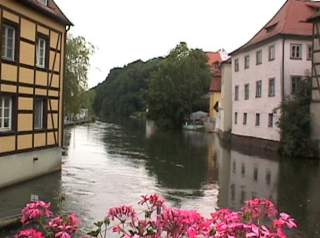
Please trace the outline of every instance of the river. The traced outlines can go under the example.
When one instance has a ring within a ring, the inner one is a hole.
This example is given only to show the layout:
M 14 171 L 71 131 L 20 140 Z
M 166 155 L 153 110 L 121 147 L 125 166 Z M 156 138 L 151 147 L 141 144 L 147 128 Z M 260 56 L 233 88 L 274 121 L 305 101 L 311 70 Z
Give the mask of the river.
M 155 193 L 161 194 L 172 206 L 187 209 L 196 209 L 206 215 L 219 208 L 226 207 L 236 209 L 240 208 L 244 201 L 253 197 L 267 198 L 272 200 L 284 211 L 288 212 L 297 219 L 300 227 L 296 237 L 307 238 L 320 238 L 320 167 L 318 163 L 310 161 L 288 161 L 275 158 L 269 158 L 265 155 L 254 155 L 223 146 L 216 135 L 197 132 L 166 132 L 156 131 L 152 125 L 133 120 L 125 120 L 114 123 L 106 123 L 100 122 L 71 128 L 66 130 L 66 140 L 68 144 L 68 155 L 63 158 L 62 171 L 21 184 L 0 191 L 0 213 L 9 213 L 21 208 L 33 195 L 37 195 L 40 199 L 53 202 L 60 211 L 65 212 L 75 211 L 82 219 L 82 225 L 86 228 L 90 228 L 93 221 L 104 217 L 108 208 L 123 204 L 130 204 L 135 205 L 141 195 Z M 12 237 L 12 231 L 0 231 L 0 237 Z M 60 205 L 59 200 L 64 200 Z

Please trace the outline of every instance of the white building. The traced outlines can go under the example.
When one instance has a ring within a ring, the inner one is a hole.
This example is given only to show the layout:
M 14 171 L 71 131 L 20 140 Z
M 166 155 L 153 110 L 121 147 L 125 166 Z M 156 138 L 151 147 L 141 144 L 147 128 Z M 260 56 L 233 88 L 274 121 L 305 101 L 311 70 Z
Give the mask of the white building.
M 221 69 L 221 97 L 220 99 L 216 123 L 216 130 L 219 132 L 226 133 L 232 130 L 232 75 L 231 60 L 227 60 L 223 62 L 222 63 L 220 67 Z
M 312 24 L 306 22 L 307 19 L 313 15 L 320 6 L 320 2 L 316 2 L 301 0 L 288 0 L 270 21 L 247 43 L 232 53 L 232 97 L 233 101 L 232 106 L 233 110 L 232 121 L 232 134 L 240 136 L 263 139 L 271 141 L 280 141 L 280 130 L 277 126 L 277 121 L 280 115 L 279 107 L 284 98 L 294 94 L 298 81 L 307 76 L 310 76 L 311 68 L 312 46 Z

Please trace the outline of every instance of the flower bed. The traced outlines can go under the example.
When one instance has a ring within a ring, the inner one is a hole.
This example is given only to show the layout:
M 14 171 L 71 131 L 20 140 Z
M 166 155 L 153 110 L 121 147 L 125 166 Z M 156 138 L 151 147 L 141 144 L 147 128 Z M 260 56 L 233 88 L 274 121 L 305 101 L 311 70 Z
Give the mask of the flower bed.
M 66 216 L 58 216 L 53 214 L 50 207 L 50 203 L 46 203 L 41 201 L 28 204 L 22 211 L 21 223 L 25 226 L 34 228 L 22 230 L 16 235 L 16 238 L 69 238 L 80 237 L 84 238 L 95 237 L 106 238 L 111 232 L 116 233 L 118 237 L 131 238 L 158 238 L 165 237 L 176 238 L 185 237 L 196 238 L 200 237 L 221 238 L 284 238 L 288 237 L 286 232 L 290 229 L 298 228 L 295 220 L 289 215 L 285 213 L 280 213 L 274 204 L 270 201 L 263 199 L 254 199 L 246 202 L 240 211 L 232 211 L 228 209 L 222 209 L 212 213 L 210 218 L 206 218 L 196 211 L 192 211 L 173 208 L 166 205 L 164 200 L 157 195 L 148 195 L 142 196 L 138 204 L 143 208 L 143 212 L 139 214 L 130 206 L 125 205 L 109 209 L 104 220 L 94 223 L 95 229 L 89 232 L 84 236 L 79 235 L 79 220 L 75 214 L 71 214 Z

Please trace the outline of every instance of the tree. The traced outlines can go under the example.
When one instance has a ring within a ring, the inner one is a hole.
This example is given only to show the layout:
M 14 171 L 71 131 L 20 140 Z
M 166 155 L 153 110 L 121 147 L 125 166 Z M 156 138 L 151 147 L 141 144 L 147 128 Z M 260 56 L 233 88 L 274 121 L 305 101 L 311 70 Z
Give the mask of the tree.
M 64 90 L 64 98 L 65 114 L 73 115 L 78 113 L 80 109 L 83 92 L 87 89 L 87 76 L 90 64 L 90 57 L 94 51 L 94 47 L 90 43 L 85 40 L 85 38 L 80 36 L 76 37 L 69 36 L 67 40 L 66 49 L 66 58 Z
M 162 62 L 158 71 L 154 73 L 149 87 L 148 100 L 149 118 L 154 120 L 158 126 L 165 128 L 178 128 L 182 126 L 183 122 L 199 104 L 199 100 L 206 94 L 207 94 L 211 78 L 211 75 L 206 54 L 202 50 L 196 49 L 189 49 L 186 43 L 179 43 Z
M 157 70 L 162 59 L 160 58 L 156 58 L 144 62 L 140 60 L 135 61 L 121 68 L 115 68 L 111 70 L 105 81 L 95 88 L 96 95 L 93 106 L 95 114 L 103 118 L 113 116 L 129 116 L 141 112 L 145 112 L 146 106 L 146 96 L 149 83 L 152 73 Z
M 281 111 L 282 111 L 280 119 L 278 123 L 281 131 L 280 154 L 285 157 L 290 158 L 296 159 L 307 158 L 312 158 L 316 157 L 317 153 L 315 144 L 311 141 L 311 117 L 310 113 L 311 91 L 311 80 L 306 80 L 300 81 L 298 89 L 296 93 L 293 97 L 287 97 L 281 105 Z

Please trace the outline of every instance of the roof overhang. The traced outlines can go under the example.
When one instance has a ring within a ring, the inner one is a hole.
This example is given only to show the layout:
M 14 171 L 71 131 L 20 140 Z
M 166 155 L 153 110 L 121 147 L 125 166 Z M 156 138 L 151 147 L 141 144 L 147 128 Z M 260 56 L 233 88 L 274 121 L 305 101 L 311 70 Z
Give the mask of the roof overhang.
M 63 15 L 63 17 L 60 17 L 51 12 L 36 4 L 31 1 L 24 1 L 18 0 L 18 2 L 33 9 L 34 10 L 41 13 L 42 14 L 53 19 L 66 26 L 73 26 L 73 23 L 61 12 Z

